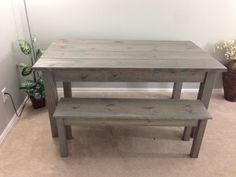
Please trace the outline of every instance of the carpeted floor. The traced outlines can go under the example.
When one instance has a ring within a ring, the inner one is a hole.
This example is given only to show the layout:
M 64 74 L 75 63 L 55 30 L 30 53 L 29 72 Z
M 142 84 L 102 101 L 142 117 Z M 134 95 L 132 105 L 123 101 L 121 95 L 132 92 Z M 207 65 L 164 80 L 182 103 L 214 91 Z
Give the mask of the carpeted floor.
M 51 137 L 49 126 L 48 115 L 45 108 L 34 110 L 28 105 L 21 119 L 16 124 L 5 140 L 0 146 L 0 177 L 101 177 L 185 177 L 236 177 L 236 103 L 227 102 L 223 98 L 221 93 L 215 93 L 212 97 L 209 109 L 214 119 L 209 121 L 206 131 L 201 150 L 200 155 L 198 159 L 192 159 L 188 156 L 192 141 L 186 142 L 180 140 L 183 132 L 183 128 L 139 127 L 97 127 L 93 126 L 81 127 L 73 127 L 73 133 L 74 139 L 69 141 L 69 148 L 70 154 L 68 158 L 61 158 L 59 154 L 58 139 Z M 146 94 L 140 93 L 127 93 L 126 96 L 135 96 L 155 98 L 161 95 L 155 93 L 150 93 Z M 110 93 L 91 93 L 92 96 L 119 96 L 119 94 Z M 196 97 L 196 95 L 191 93 L 186 93 L 182 96 L 186 98 Z M 167 93 L 162 93 L 161 96 L 167 97 Z M 81 94 L 84 98 L 88 95 Z M 82 96 L 77 93 L 76 96 Z

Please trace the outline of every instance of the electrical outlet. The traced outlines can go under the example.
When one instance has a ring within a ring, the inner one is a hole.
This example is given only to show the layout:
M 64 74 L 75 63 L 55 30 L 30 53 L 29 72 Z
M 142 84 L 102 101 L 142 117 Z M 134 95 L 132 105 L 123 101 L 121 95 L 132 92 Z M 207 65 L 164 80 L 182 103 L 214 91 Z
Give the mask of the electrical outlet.
M 1 91 L 2 96 L 3 100 L 4 104 L 5 103 L 7 99 L 7 95 L 4 94 L 7 92 L 6 88 L 3 88 Z

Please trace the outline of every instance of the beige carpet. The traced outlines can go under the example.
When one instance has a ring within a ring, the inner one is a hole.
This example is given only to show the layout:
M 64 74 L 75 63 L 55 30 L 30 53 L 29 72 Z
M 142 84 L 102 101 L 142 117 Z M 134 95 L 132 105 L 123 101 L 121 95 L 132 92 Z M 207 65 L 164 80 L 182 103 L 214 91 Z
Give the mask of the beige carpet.
M 69 141 L 69 148 L 70 154 L 68 158 L 61 158 L 58 149 L 58 138 L 51 138 L 49 126 L 48 116 L 45 108 L 37 110 L 33 110 L 29 105 L 20 120 L 16 124 L 5 140 L 0 146 L 0 177 L 74 177 L 157 177 L 236 177 L 236 103 L 231 103 L 224 100 L 221 93 L 217 93 L 212 96 L 211 102 L 209 110 L 214 118 L 208 124 L 200 154 L 199 159 L 192 159 L 188 156 L 191 145 L 191 141 L 187 142 L 181 141 L 182 128 L 132 127 L 73 127 L 73 133 L 74 139 Z M 131 96 L 158 97 L 158 94 L 152 93 L 147 94 L 136 93 L 126 95 Z M 185 98 L 195 97 L 195 94 L 184 94 Z M 92 96 L 99 94 L 93 93 Z M 112 92 L 110 95 L 115 96 Z M 166 97 L 166 94 L 161 95 Z

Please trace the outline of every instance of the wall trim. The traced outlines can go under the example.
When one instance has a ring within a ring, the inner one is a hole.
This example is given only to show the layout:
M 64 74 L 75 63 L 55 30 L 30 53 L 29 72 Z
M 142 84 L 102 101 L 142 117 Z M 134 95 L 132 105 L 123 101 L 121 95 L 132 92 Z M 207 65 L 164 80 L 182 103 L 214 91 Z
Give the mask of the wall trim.
M 118 87 L 114 88 L 110 87 L 111 88 L 107 88 L 89 87 L 74 87 L 73 86 L 72 91 L 77 92 L 172 92 L 173 89 L 171 88 L 116 88 Z M 196 88 L 184 88 L 183 87 L 182 92 L 198 92 L 198 89 Z M 221 88 L 216 88 L 218 89 L 213 89 L 213 93 L 222 93 L 223 91 L 223 89 Z M 61 88 L 57 88 L 57 91 L 62 92 L 63 90 L 63 88 L 59 87 Z
M 17 117 L 17 116 L 15 113 L 9 122 L 6 127 L 3 131 L 0 136 L 0 145 L 2 144 L 8 134 L 11 130 L 12 128 L 15 124 L 21 117 Z M 26 97 L 21 104 L 17 110 L 18 113 L 22 108 L 24 104 L 24 103 L 27 99 L 27 97 Z

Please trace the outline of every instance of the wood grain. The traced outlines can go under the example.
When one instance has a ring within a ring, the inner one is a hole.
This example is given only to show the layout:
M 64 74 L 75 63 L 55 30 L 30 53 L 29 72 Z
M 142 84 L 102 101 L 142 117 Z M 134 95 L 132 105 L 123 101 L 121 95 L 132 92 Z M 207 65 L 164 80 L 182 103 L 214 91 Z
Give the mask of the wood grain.
M 202 141 L 204 134 L 207 122 L 207 120 L 199 120 L 198 126 L 197 126 L 195 131 L 194 132 L 194 137 L 191 149 L 190 156 L 193 158 L 197 158 L 199 154 L 200 149 L 202 142 Z
M 44 85 L 46 94 L 46 105 L 48 110 L 50 123 L 52 136 L 55 137 L 59 136 L 58 135 L 57 126 L 55 119 L 53 119 L 53 114 L 56 108 L 58 100 L 58 97 L 56 87 L 56 82 L 51 71 L 49 69 L 48 71 L 44 71 L 43 74 Z
M 175 82 L 173 87 L 172 98 L 173 99 L 180 99 L 181 95 L 182 88 L 183 84 L 182 82 Z
M 226 68 L 216 60 L 197 46 L 192 41 L 158 41 L 124 40 L 120 41 L 110 40 L 90 40 L 68 39 L 60 39 L 62 40 L 57 40 L 51 44 L 42 57 L 38 60 L 34 66 L 34 69 L 59 68 L 136 68 L 175 69 L 203 69 L 207 71 L 211 70 L 226 71 Z
M 136 99 L 95 99 L 89 98 L 85 99 L 71 98 L 62 98 L 60 101 L 54 114 L 54 118 L 64 118 L 65 120 L 71 118 L 75 118 L 83 120 L 92 120 L 96 119 L 105 120 L 116 120 L 114 119 L 123 120 L 140 120 L 144 119 L 153 120 L 189 120 L 196 119 L 194 120 L 206 119 L 210 119 L 211 117 L 200 100 L 158 100 Z
M 72 91 L 71 82 L 63 82 L 63 86 L 64 96 L 66 98 L 71 98 L 72 96 Z M 65 127 L 66 133 L 67 140 L 68 139 L 72 139 L 73 137 L 72 138 L 72 133 L 71 126 L 67 126 Z
M 65 157 L 68 156 L 68 147 L 66 139 L 66 133 L 64 121 L 63 119 L 57 119 L 56 123 L 57 121 L 57 124 L 59 137 L 59 141 L 60 147 L 61 157 Z
M 203 81 L 200 85 L 200 88 L 198 94 L 198 99 L 200 99 L 202 101 L 206 108 L 208 108 L 210 100 L 214 86 L 215 81 L 216 77 L 216 72 L 208 72 L 208 74 L 207 72 L 205 76 L 204 83 Z
M 70 81 L 93 82 L 203 82 L 205 78 L 205 72 L 201 70 L 195 71 L 187 70 L 189 69 L 183 70 L 169 70 L 147 69 L 124 69 L 120 68 L 122 69 L 54 69 L 54 76 L 57 81 Z

